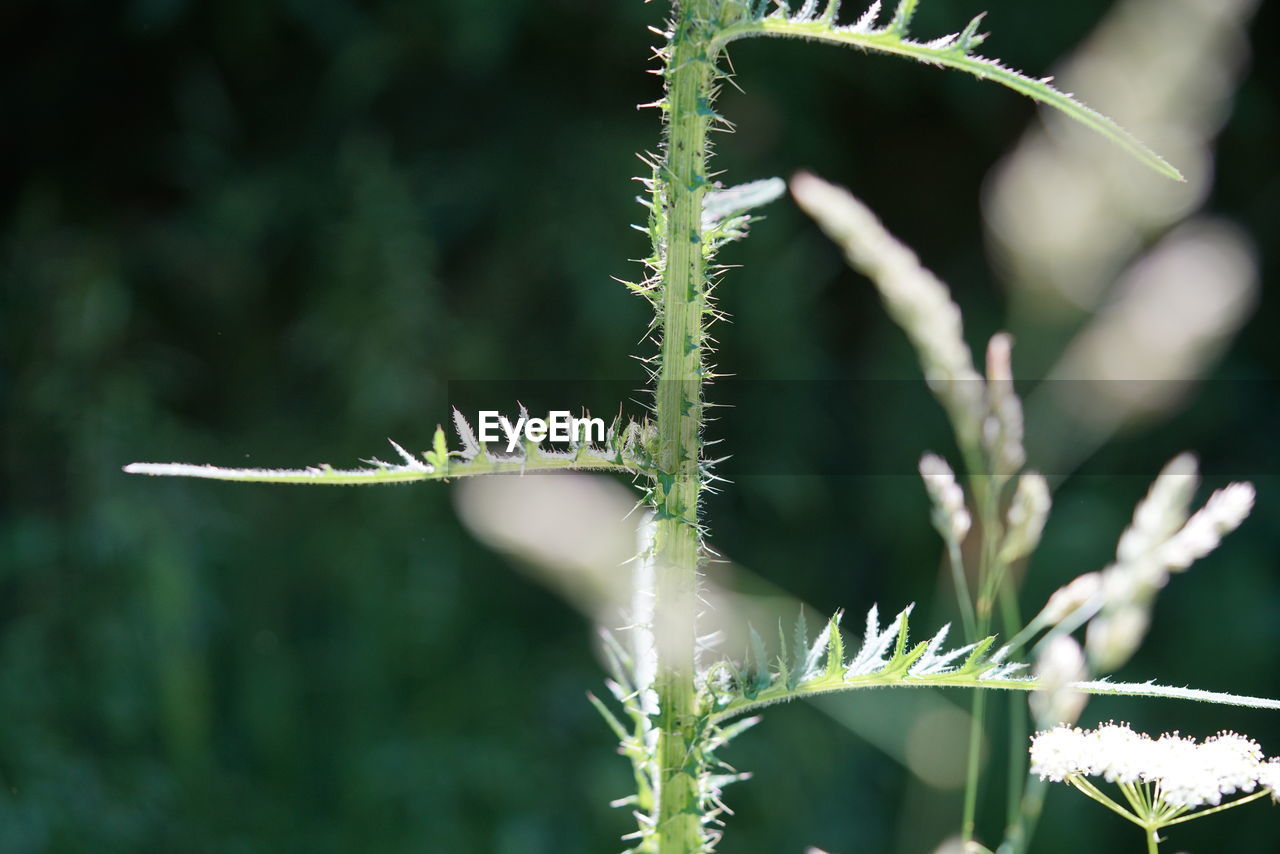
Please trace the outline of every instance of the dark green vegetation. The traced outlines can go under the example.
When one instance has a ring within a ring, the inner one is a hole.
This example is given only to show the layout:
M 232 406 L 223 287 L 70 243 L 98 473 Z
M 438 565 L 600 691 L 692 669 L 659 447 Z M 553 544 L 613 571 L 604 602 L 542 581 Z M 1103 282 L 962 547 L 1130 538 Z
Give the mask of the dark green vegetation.
M 634 152 L 653 146 L 657 117 L 631 108 L 657 97 L 657 80 L 642 73 L 657 6 L 577 2 L 151 3 L 14 3 L 3 11 L 3 374 L 5 506 L 0 551 L 0 851 L 611 851 L 631 820 L 603 802 L 628 790 L 627 767 L 582 695 L 601 681 L 583 619 L 461 533 L 445 491 L 431 487 L 322 491 L 126 479 L 118 466 L 142 458 L 270 465 L 355 461 L 388 435 L 425 448 L 453 378 L 631 378 L 648 310 L 607 276 L 634 277 L 643 245 Z M 1029 105 L 1000 90 L 890 60 L 798 45 L 742 43 L 732 53 L 746 95 L 728 90 L 719 105 L 741 132 L 719 139 L 718 165 L 739 181 L 810 167 L 854 188 L 954 287 L 976 344 L 1005 321 L 983 253 L 975 206 L 982 175 L 1033 114 Z M 929 602 L 940 572 L 913 460 L 924 446 L 944 448 L 947 434 L 932 400 L 837 426 L 870 459 L 901 459 L 903 476 L 741 478 L 710 504 L 718 548 L 823 609 Z M 1212 487 L 1237 474 L 1258 481 L 1259 510 L 1219 553 L 1169 586 L 1145 651 L 1119 675 L 1278 697 L 1280 505 L 1274 396 L 1266 385 L 1207 387 L 1194 411 L 1130 437 L 1095 470 L 1154 473 L 1174 450 L 1199 449 Z M 719 293 L 736 323 L 718 327 L 724 369 L 752 379 L 914 376 L 914 358 L 862 283 L 793 208 L 777 203 L 750 240 L 721 259 L 744 264 Z M 901 820 L 952 828 L 959 803 L 909 782 L 897 766 L 812 708 L 779 708 L 726 757 L 757 776 L 727 793 L 737 815 L 725 851 L 893 849 Z M 1266 282 L 1277 281 L 1276 59 L 1262 50 L 1224 138 L 1215 208 L 1239 219 L 1261 245 Z M 1095 476 L 1066 484 L 1027 585 L 1029 604 L 1081 570 L 1103 565 L 1148 478 Z M 1107 4 L 992 4 L 993 52 L 1036 72 L 1077 41 Z M 1230 724 L 1280 750 L 1280 721 L 1262 712 L 1099 698 L 1087 713 L 1202 734 Z M 1037 851 L 1071 850 L 1129 837 L 1074 798 L 1051 799 Z M 1265 290 L 1261 310 L 1218 374 L 1274 381 L 1276 308 Z M 1209 851 L 1280 838 L 1274 814 L 1261 808 L 1183 832 L 1179 847 Z M 919 16 L 920 31 L 945 33 L 967 22 L 973 4 L 935 0 Z M 726 449 L 746 453 L 772 439 L 726 427 Z M 802 475 L 842 448 L 828 444 L 794 454 Z

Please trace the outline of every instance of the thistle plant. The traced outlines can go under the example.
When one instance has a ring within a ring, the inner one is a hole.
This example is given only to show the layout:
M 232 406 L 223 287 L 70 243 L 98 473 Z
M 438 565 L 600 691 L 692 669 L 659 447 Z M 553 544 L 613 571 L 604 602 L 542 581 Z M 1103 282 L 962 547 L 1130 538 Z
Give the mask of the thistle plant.
M 131 473 L 294 484 L 386 484 L 498 474 L 586 470 L 622 473 L 635 481 L 650 515 L 635 571 L 637 608 L 629 636 L 602 632 L 614 704 L 590 698 L 617 736 L 634 772 L 635 791 L 617 800 L 637 817 L 630 851 L 675 854 L 712 851 L 722 833 L 722 788 L 745 776 L 721 762 L 723 747 L 759 720 L 754 713 L 767 705 L 823 693 L 879 686 L 948 686 L 974 689 L 970 769 L 962 828 L 967 841 L 976 840 L 977 763 L 986 688 L 1010 691 L 1019 755 L 1025 734 L 1023 694 L 1041 691 L 1059 711 L 1069 695 L 1114 694 L 1163 696 L 1278 709 L 1278 702 L 1229 694 L 1102 680 L 1140 641 L 1153 596 L 1172 573 L 1205 554 L 1247 514 L 1253 492 L 1243 485 L 1230 487 L 1189 518 L 1191 457 L 1178 458 L 1140 509 L 1113 568 L 1073 584 L 1024 626 L 1011 574 L 1038 546 L 1051 503 L 1048 481 L 1024 465 L 1022 405 L 1013 387 L 1012 340 L 1002 333 L 991 340 L 981 374 L 963 337 L 961 316 L 947 289 L 850 194 L 808 175 L 791 182 L 793 196 L 879 289 L 888 312 L 918 350 L 927 383 L 949 417 L 963 463 L 960 477 L 940 455 L 926 455 L 919 465 L 952 571 L 962 624 L 958 642 L 945 625 L 924 642 L 911 640 L 909 604 L 883 625 L 877 605 L 869 607 L 860 644 L 846 644 L 839 611 L 811 634 L 803 616 L 771 644 L 752 629 L 750 648 L 739 658 L 706 655 L 699 620 L 701 573 L 709 554 L 703 500 L 719 479 L 704 438 L 710 385 L 716 376 L 709 330 L 720 317 L 715 292 L 727 268 L 716 265 L 717 250 L 746 236 L 755 209 L 782 196 L 786 184 L 776 177 L 727 187 L 710 171 L 711 131 L 733 128 L 715 109 L 717 94 L 731 78 L 726 51 L 738 40 L 755 37 L 799 38 L 894 55 L 992 80 L 1075 119 L 1132 154 L 1138 164 L 1177 181 L 1179 172 L 1114 122 L 1043 80 L 1027 76 L 976 53 L 985 40 L 980 14 L 951 35 L 919 41 L 910 30 L 919 0 L 902 0 L 889 12 L 877 1 L 853 20 L 842 20 L 839 0 L 807 0 L 794 9 L 780 0 L 685 0 L 674 4 L 654 53 L 664 91 L 653 104 L 663 119 L 663 138 L 642 176 L 650 248 L 643 276 L 625 286 L 652 304 L 651 353 L 643 354 L 652 391 L 650 414 L 640 420 L 615 419 L 602 442 L 572 441 L 566 450 L 529 439 L 507 448 L 482 441 L 464 412 L 453 412 L 454 442 L 438 427 L 425 451 L 413 452 L 393 442 L 394 458 L 343 471 L 326 465 L 278 470 L 141 462 L 125 467 Z M 1086 626 L 1089 670 L 1048 666 L 1064 658 L 1039 655 L 1040 649 L 1071 649 L 1071 632 Z M 1030 834 L 1021 784 L 1010 790 L 1010 840 Z M 969 572 L 964 545 L 980 530 L 977 572 Z M 1028 670 L 1028 650 L 1037 656 L 1035 673 Z

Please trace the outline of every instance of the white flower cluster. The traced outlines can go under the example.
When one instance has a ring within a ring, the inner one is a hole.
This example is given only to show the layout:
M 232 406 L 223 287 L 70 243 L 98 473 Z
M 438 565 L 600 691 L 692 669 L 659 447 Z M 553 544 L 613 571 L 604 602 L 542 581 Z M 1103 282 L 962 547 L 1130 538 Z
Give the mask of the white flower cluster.
M 1259 786 L 1280 793 L 1280 759 L 1266 760 L 1258 744 L 1245 736 L 1225 731 L 1200 743 L 1172 732 L 1154 739 L 1123 724 L 1109 723 L 1092 730 L 1061 726 L 1034 735 L 1030 749 L 1031 771 L 1042 779 L 1059 782 L 1078 776 L 1101 776 L 1108 782 L 1121 784 L 1156 783 L 1158 798 L 1168 804 L 1189 809 L 1221 803 L 1223 796 L 1254 791 Z

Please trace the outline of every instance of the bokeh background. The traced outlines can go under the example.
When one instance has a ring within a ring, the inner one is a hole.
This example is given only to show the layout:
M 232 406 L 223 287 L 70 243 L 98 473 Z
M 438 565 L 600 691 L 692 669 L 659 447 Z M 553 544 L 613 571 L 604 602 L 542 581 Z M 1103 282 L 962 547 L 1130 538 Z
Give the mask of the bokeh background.
M 628 792 L 629 770 L 583 695 L 602 684 L 590 620 L 524 559 L 484 541 L 522 508 L 436 486 L 314 490 L 125 477 L 119 467 L 137 459 L 285 466 L 383 455 L 385 436 L 421 448 L 448 412 L 448 383 L 460 380 L 635 380 L 647 308 L 609 278 L 637 275 L 636 153 L 657 145 L 656 78 L 643 72 L 662 4 L 584 0 L 110 0 L 9 0 L 0 6 L 0 393 L 4 506 L 0 518 L 0 852 L 592 852 L 618 850 L 632 820 L 607 802 Z M 1198 207 L 1231 233 L 1238 311 L 1209 332 L 1218 357 L 1176 362 L 1179 378 L 1208 377 L 1095 453 L 1039 464 L 1063 474 L 1044 545 L 1026 571 L 1025 608 L 1080 572 L 1103 567 L 1149 477 L 1174 450 L 1202 451 L 1208 488 L 1244 476 L 1259 484 L 1259 507 L 1242 531 L 1162 594 L 1148 644 L 1118 676 L 1280 697 L 1280 491 L 1276 396 L 1280 197 L 1280 68 L 1263 38 L 1276 30 L 1278 10 L 1232 2 L 1227 36 L 1163 100 L 1192 110 L 1196 81 L 1221 83 L 1198 127 L 1212 150 L 1173 140 L 1195 168 L 1194 191 L 1133 231 L 1096 278 L 1110 281 Z M 1044 379 L 1073 335 L 1119 298 L 1108 288 L 1066 299 L 991 226 L 1005 156 L 1041 126 L 1032 105 L 999 88 L 904 62 L 800 44 L 760 41 L 733 50 L 738 85 L 720 103 L 740 132 L 719 137 L 717 164 L 735 181 L 812 169 L 854 189 L 955 289 L 975 348 L 1005 325 L 1018 334 L 1021 376 Z M 949 448 L 942 419 L 925 395 L 845 423 L 779 411 L 770 431 L 722 425 L 727 451 L 789 448 L 792 471 L 742 473 L 707 505 L 717 549 L 757 577 L 825 612 L 918 602 L 922 629 L 953 617 L 923 491 L 909 471 L 920 450 Z M 925 707 L 886 693 L 777 709 L 726 756 L 756 779 L 732 788 L 727 852 L 928 852 L 957 826 L 961 797 L 952 774 L 967 698 L 939 692 Z M 737 264 L 720 293 L 734 323 L 718 328 L 722 367 L 745 378 L 780 381 L 915 380 L 915 359 L 864 281 L 844 270 L 838 255 L 785 199 L 724 260 Z M 921 34 L 950 33 L 987 8 L 990 52 L 1034 73 L 1047 73 L 1123 3 L 930 0 L 917 17 Z M 1236 727 L 1280 754 L 1277 715 L 1161 701 L 1098 699 L 1084 716 L 1203 736 Z M 1139 832 L 1067 790 L 1051 792 L 1035 852 L 1136 850 Z M 1280 841 L 1276 809 L 1261 805 L 1176 829 L 1174 851 L 1272 850 Z M 1194 42 L 1205 4 L 1182 0 L 1191 25 L 1153 28 L 1166 55 Z M 993 741 L 982 836 L 999 839 L 1001 747 Z M 1037 185 L 1031 175 L 1044 235 L 1079 181 Z M 865 459 L 897 461 L 871 475 L 823 465 L 854 450 Z M 1105 203 L 1085 217 L 1112 235 L 1136 218 Z M 546 526 L 573 541 L 582 523 L 567 502 Z M 1180 340 L 1159 299 L 1148 312 L 1159 339 Z M 1194 293 L 1219 293 L 1215 269 L 1191 266 Z M 1051 269 L 1070 271 L 1093 237 L 1065 248 Z M 1121 38 L 1119 54 L 1152 69 L 1158 59 Z M 1110 92 L 1080 85 L 1080 95 L 1103 104 Z

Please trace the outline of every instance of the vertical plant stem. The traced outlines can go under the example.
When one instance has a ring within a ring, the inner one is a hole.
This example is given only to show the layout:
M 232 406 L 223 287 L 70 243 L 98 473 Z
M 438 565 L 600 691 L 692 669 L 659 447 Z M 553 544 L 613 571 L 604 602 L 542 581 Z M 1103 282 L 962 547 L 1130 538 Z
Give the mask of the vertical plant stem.
M 668 186 L 662 300 L 661 365 L 656 387 L 657 464 L 660 473 L 654 490 L 656 521 L 654 555 L 656 572 L 655 631 L 659 659 L 656 686 L 659 699 L 659 799 L 656 829 L 660 854 L 690 854 L 703 849 L 703 839 L 698 784 L 701 761 L 697 732 L 699 726 L 695 680 L 696 606 L 701 545 L 699 519 L 704 320 L 706 307 L 706 268 L 701 243 L 701 208 L 706 185 L 707 135 L 714 82 L 714 57 L 707 54 L 711 0 L 692 0 L 678 5 L 667 72 L 667 130 L 665 156 L 660 177 Z
M 972 597 L 965 571 L 960 544 L 956 539 L 948 539 L 948 558 L 961 616 L 962 626 L 965 633 L 965 641 L 974 642 L 978 640 L 976 619 Z
M 1021 803 L 1019 821 L 1006 829 L 1006 837 L 996 854 L 1024 854 L 1033 835 L 1043 809 L 1048 783 L 1035 776 L 1026 776 Z
M 977 636 L 986 635 L 991 625 L 993 599 L 992 580 L 1000 568 L 998 554 L 1002 538 L 1002 525 L 999 517 L 1000 494 L 995 477 L 971 475 L 970 484 L 978 506 L 982 537 L 978 581 L 979 597 L 976 604 Z M 976 815 L 982 739 L 985 710 L 985 691 L 977 690 L 972 695 L 968 756 L 962 826 L 962 837 L 966 851 L 970 848 L 976 837 Z
M 1007 769 L 1008 775 L 1006 798 L 1006 834 L 1013 828 L 1020 826 L 1023 820 L 1023 801 L 1027 771 L 1026 746 L 1028 736 L 1027 731 L 1027 699 L 1020 695 L 1012 695 L 1008 697 L 1009 710 L 1008 731 L 1008 748 L 1009 752 Z
M 986 691 L 976 689 L 972 692 L 971 713 L 962 826 L 963 850 L 969 851 L 976 835 L 976 813 L 984 714 Z
M 1008 729 L 1008 775 L 1006 808 L 1006 836 L 1015 828 L 1020 828 L 1025 818 L 1023 802 L 1027 772 L 1027 755 L 1028 721 L 1027 698 L 1011 693 L 1008 697 L 1009 714 Z M 1021 614 L 1017 599 L 1017 586 L 1012 574 L 1005 571 L 999 593 L 1005 636 L 1016 634 L 1021 624 Z

